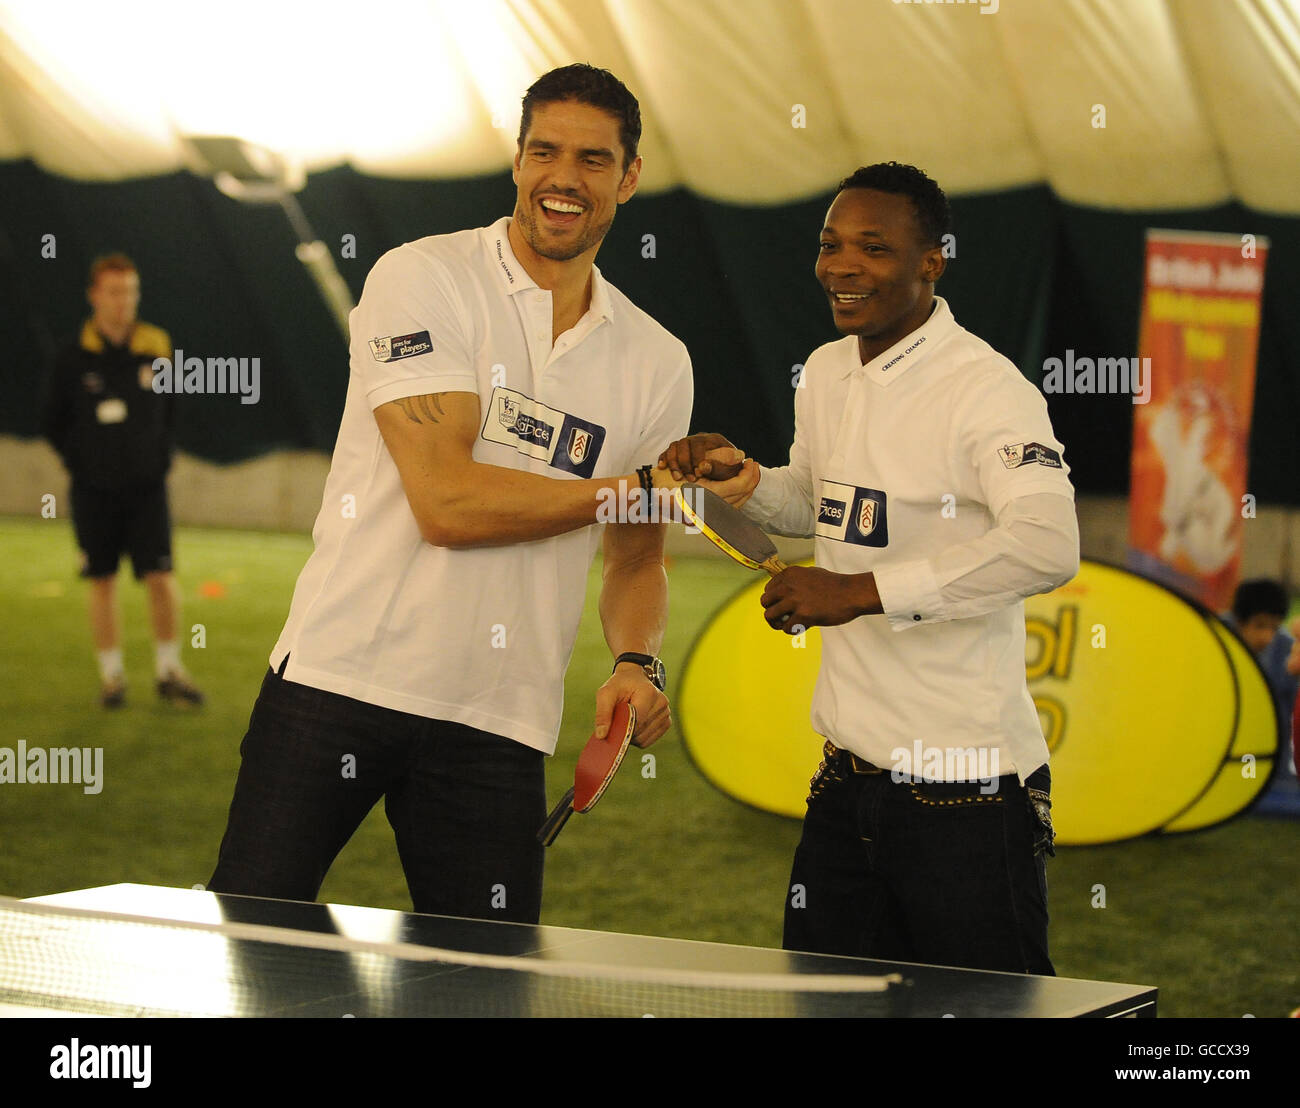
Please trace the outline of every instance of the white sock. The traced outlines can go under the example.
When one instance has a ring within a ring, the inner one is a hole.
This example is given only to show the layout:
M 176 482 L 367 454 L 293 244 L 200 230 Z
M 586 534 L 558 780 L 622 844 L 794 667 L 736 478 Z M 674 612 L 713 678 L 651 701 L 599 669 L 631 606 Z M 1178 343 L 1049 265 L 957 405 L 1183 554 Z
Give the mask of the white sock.
M 121 647 L 97 651 L 97 659 L 102 683 L 107 684 L 115 680 L 121 680 L 124 676 L 123 655 Z
M 159 680 L 172 674 L 181 672 L 180 651 L 180 644 L 178 639 L 167 642 L 156 642 L 156 673 Z

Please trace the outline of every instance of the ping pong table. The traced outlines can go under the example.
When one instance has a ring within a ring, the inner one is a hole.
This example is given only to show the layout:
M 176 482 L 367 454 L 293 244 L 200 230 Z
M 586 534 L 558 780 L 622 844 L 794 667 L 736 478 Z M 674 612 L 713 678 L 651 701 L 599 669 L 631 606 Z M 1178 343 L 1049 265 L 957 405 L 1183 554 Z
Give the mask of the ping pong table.
M 257 898 L 135 884 L 118 884 L 7 902 L 12 917 L 0 931 L 0 1014 L 212 1016 L 659 1016 L 724 1015 L 930 1017 L 1154 1017 L 1155 987 L 886 962 L 696 941 L 456 918 L 370 908 Z M 756 979 L 760 987 L 731 988 L 732 974 Z M 441 956 L 447 952 L 465 952 L 464 963 Z

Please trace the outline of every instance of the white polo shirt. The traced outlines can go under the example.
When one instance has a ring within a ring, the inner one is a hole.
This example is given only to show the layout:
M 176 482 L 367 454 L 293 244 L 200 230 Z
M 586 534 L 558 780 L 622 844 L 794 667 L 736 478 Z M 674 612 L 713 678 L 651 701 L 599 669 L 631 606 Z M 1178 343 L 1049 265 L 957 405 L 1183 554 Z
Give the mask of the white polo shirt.
M 945 301 L 938 297 L 928 322 L 864 366 L 853 335 L 822 346 L 809 357 L 795 393 L 796 433 L 788 467 L 764 469 L 745 513 L 774 532 L 815 536 L 816 565 L 844 575 L 874 572 L 885 614 L 860 617 L 843 626 L 822 628 L 822 661 L 812 705 L 813 728 L 839 745 L 880 766 L 947 781 L 1015 772 L 1023 779 L 1047 760 L 1047 750 L 1026 681 L 1023 597 L 1055 588 L 1077 572 L 1078 546 L 1072 486 L 1040 392 L 1007 359 L 956 323 Z
M 351 371 L 345 407 L 313 537 L 315 548 L 297 582 L 288 619 L 269 660 L 273 669 L 289 654 L 285 679 L 400 711 L 467 724 L 552 753 L 563 706 L 563 679 L 581 617 L 589 568 L 600 538 L 601 524 L 526 543 L 458 550 L 434 547 L 423 540 L 372 410 L 399 397 L 444 392 L 477 392 L 483 424 L 471 454 L 476 461 L 564 480 L 620 475 L 655 461 L 665 445 L 687 433 L 693 393 L 691 367 L 685 346 L 594 271 L 589 312 L 552 346 L 552 294 L 538 287 L 512 254 L 505 217 L 490 227 L 421 239 L 387 252 L 369 274 L 360 303 L 351 315 Z

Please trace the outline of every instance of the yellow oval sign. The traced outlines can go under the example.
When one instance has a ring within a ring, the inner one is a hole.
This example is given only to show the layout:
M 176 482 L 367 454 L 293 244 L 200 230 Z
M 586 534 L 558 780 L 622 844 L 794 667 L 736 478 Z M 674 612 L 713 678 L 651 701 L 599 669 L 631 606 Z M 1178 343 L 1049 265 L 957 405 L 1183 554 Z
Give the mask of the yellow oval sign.
M 1264 787 L 1279 740 L 1270 695 L 1260 669 L 1239 640 L 1214 617 L 1156 583 L 1111 566 L 1085 561 L 1077 577 L 1058 591 L 1026 601 L 1026 669 L 1052 759 L 1054 819 L 1061 844 L 1105 843 L 1158 830 L 1183 831 L 1211 825 L 1242 811 Z M 765 578 L 739 591 L 703 629 L 685 664 L 677 707 L 686 749 L 705 777 L 730 796 L 764 810 L 802 819 L 809 780 L 819 763 L 822 739 L 810 729 L 809 707 L 820 660 L 820 637 L 815 628 L 801 638 L 775 633 L 763 622 L 759 601 Z

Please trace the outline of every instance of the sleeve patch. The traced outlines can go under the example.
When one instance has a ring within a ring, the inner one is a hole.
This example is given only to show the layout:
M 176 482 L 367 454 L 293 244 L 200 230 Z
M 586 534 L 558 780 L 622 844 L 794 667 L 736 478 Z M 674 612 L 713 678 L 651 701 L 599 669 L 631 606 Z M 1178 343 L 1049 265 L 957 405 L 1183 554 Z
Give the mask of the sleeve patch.
M 376 361 L 383 363 L 432 352 L 433 346 L 429 332 L 425 330 L 407 335 L 375 338 L 368 341 L 373 356 Z
M 1049 468 L 1061 469 L 1062 463 L 1059 452 L 1035 442 L 1030 443 L 1008 444 L 998 448 L 997 454 L 1007 469 L 1014 469 L 1027 464 L 1039 464 Z

